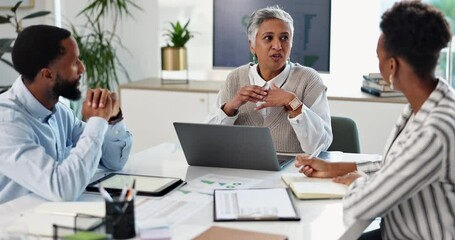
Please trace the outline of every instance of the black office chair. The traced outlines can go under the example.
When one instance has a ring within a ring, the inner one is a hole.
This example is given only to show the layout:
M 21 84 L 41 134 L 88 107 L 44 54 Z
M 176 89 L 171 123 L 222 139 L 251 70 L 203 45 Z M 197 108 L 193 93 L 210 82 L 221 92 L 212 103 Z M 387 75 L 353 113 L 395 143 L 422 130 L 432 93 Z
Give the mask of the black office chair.
M 360 153 L 360 145 L 358 131 L 356 123 L 351 119 L 346 117 L 342 117 L 332 116 L 331 119 L 331 123 L 333 136 L 333 140 L 331 145 L 328 149 L 328 151 L 340 151 L 350 153 Z

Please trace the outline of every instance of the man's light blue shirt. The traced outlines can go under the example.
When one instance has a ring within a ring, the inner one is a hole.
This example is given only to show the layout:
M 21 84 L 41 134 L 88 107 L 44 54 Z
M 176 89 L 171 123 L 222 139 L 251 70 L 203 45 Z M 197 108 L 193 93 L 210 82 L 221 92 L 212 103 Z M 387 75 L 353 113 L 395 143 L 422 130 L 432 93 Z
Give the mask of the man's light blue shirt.
M 89 183 L 99 165 L 111 170 L 121 170 L 126 162 L 131 149 L 132 138 L 123 121 L 110 126 L 105 119 L 98 117 L 91 117 L 86 124 L 76 117 L 72 110 L 62 103 L 58 102 L 52 111 L 44 107 L 30 92 L 19 77 L 8 91 L 0 95 L 0 204 L 32 192 L 46 199 L 55 201 L 68 200 L 73 200 L 79 197 Z

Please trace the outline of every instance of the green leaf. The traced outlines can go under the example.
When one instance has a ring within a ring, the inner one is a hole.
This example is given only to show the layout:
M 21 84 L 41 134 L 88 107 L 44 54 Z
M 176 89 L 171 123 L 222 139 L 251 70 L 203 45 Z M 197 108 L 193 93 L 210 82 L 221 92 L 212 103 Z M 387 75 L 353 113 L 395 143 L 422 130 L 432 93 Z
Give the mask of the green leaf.
M 22 3 L 22 1 L 20 1 L 16 3 L 15 6 L 11 8 L 11 11 L 14 13 L 16 13 L 16 11 Z
M 79 12 L 77 16 L 84 14 L 87 14 L 93 18 L 96 23 L 103 17 L 111 13 L 121 17 L 125 15 L 130 16 L 132 15 L 129 9 L 130 6 L 140 10 L 143 10 L 131 0 L 92 0 L 92 3 L 90 4 L 80 12 Z
M 11 16 L 0 16 L 0 24 L 9 23 L 10 23 Z
M 36 12 L 28 15 L 22 18 L 23 19 L 28 19 L 44 16 L 50 14 L 50 11 L 38 11 L 40 12 Z
M 186 30 L 190 22 L 190 21 L 189 19 L 185 25 L 184 25 L 183 29 Z
M 0 57 L 0 61 L 1 61 L 13 68 L 14 68 L 13 64 L 9 61 L 5 59 L 1 58 Z
M 171 28 L 164 31 L 167 31 L 162 35 L 167 37 L 168 41 L 172 43 L 172 46 L 168 43 L 166 44 L 169 46 L 174 47 L 185 47 L 186 44 L 193 36 L 189 30 L 188 31 L 188 27 L 190 20 L 189 20 L 182 26 L 182 25 L 178 20 L 174 23 L 170 22 Z
M 11 46 L 13 42 L 16 39 L 8 38 L 2 38 L 4 39 L 0 39 L 0 52 L 4 53 L 7 52 L 11 52 L 12 48 Z

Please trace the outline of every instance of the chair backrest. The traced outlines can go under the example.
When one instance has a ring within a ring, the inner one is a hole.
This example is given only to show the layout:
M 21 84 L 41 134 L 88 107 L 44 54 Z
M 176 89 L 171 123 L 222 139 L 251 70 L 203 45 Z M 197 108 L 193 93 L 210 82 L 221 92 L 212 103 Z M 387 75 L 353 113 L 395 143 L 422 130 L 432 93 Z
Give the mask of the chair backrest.
M 328 149 L 328 151 L 340 151 L 350 153 L 360 153 L 360 145 L 358 131 L 356 123 L 352 119 L 345 117 L 341 117 L 331 116 L 331 123 L 333 136 L 333 140 L 331 145 Z

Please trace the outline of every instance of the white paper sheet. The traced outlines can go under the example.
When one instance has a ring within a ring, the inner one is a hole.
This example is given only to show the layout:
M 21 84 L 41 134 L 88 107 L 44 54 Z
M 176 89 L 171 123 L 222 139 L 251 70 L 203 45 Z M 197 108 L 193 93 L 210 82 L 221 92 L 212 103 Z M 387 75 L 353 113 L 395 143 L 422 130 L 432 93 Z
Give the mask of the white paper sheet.
M 206 194 L 213 195 L 213 191 L 216 189 L 241 189 L 250 188 L 262 182 L 262 180 L 257 180 L 257 179 L 237 177 L 221 175 L 213 174 L 208 174 L 188 182 L 188 184 L 180 189 L 180 191 L 196 192 Z
M 179 200 L 179 199 L 168 197 L 164 198 L 158 199 L 149 198 L 138 206 L 136 206 L 135 216 L 137 225 L 142 225 L 142 221 L 150 221 L 150 219 L 162 219 L 169 225 L 173 225 L 186 219 L 201 209 L 212 201 L 212 200 L 208 198 L 204 200 L 200 199 L 194 200 L 187 198 Z
M 297 214 L 294 208 L 287 190 L 283 188 L 273 188 L 271 189 L 244 189 L 225 191 L 216 191 L 215 197 L 216 215 L 216 220 L 256 219 L 266 219 L 296 218 Z

